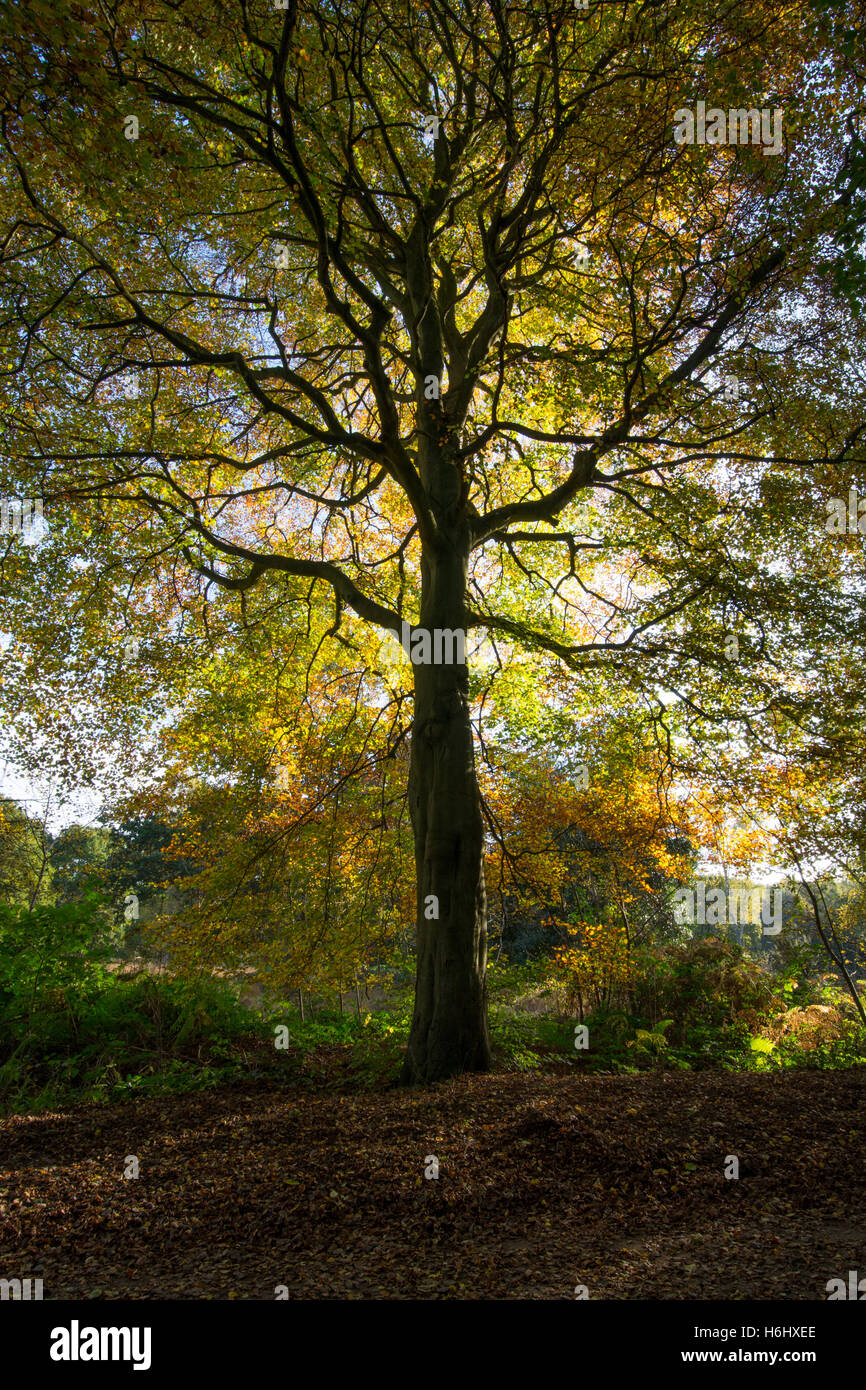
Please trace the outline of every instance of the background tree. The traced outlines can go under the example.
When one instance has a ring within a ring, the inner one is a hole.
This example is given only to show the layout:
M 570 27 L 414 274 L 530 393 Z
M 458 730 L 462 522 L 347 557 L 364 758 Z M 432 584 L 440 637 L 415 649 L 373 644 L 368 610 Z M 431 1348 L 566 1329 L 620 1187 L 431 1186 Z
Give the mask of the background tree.
M 13 905 L 30 908 L 49 899 L 52 875 L 51 862 L 52 837 L 47 825 L 47 811 L 41 815 L 33 815 L 11 798 L 3 797 L 0 801 L 0 901 Z
M 89 893 L 98 893 L 106 888 L 105 868 L 109 845 L 109 835 L 105 829 L 72 824 L 66 827 L 53 837 L 50 850 L 52 896 L 55 902 L 69 902 L 79 899 Z

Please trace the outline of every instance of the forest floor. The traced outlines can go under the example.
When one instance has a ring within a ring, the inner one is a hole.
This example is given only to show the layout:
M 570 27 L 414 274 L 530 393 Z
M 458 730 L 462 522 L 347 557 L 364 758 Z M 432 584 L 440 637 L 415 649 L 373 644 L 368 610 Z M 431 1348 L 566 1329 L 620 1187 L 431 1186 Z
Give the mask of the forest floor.
M 866 1270 L 866 1067 L 849 1070 L 754 1074 L 659 1072 L 625 1076 L 522 1074 L 473 1075 L 423 1090 L 360 1092 L 340 1083 L 322 1092 L 272 1082 L 6 1119 L 0 1126 L 0 1277 L 43 1277 L 45 1299 L 274 1299 L 281 1284 L 291 1298 L 572 1299 L 581 1284 L 591 1299 L 826 1299 L 827 1280 Z M 130 1154 L 138 1157 L 140 1176 L 123 1177 Z M 737 1180 L 724 1177 L 730 1154 L 740 1161 Z M 424 1176 L 435 1154 L 439 1178 Z

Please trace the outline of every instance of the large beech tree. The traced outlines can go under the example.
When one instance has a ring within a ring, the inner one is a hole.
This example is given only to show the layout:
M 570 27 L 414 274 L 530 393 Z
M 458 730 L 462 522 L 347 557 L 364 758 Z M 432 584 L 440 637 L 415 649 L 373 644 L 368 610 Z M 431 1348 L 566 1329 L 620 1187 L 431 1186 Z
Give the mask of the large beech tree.
M 852 366 L 840 391 L 838 353 L 858 335 L 844 299 L 856 267 L 861 69 L 846 6 L 812 12 L 786 0 L 602 3 L 405 0 L 150 0 L 59 3 L 3 8 L 3 338 L 5 491 L 41 498 L 52 536 L 46 565 L 83 551 L 82 564 L 142 587 L 179 565 L 244 602 L 279 577 L 283 602 L 320 608 L 322 591 L 333 596 L 328 642 L 350 642 L 358 627 L 484 630 L 508 652 L 534 651 L 589 675 L 605 663 L 643 688 L 681 686 L 684 657 L 709 680 L 732 658 L 723 640 L 732 618 L 778 619 L 782 583 L 760 529 L 734 543 L 738 497 L 756 514 L 775 497 L 779 529 L 792 531 L 785 489 L 814 504 L 819 544 L 823 501 L 862 473 L 863 381 Z M 484 823 L 476 778 L 472 671 L 462 662 L 415 664 L 409 790 L 417 873 L 417 992 L 404 1076 L 425 1081 L 487 1066 Z M 756 144 L 677 144 L 674 113 L 703 99 L 710 108 L 783 112 L 781 152 Z M 23 560 L 9 549 L 3 576 L 7 627 L 31 616 Z M 755 674 L 767 708 L 779 670 Z

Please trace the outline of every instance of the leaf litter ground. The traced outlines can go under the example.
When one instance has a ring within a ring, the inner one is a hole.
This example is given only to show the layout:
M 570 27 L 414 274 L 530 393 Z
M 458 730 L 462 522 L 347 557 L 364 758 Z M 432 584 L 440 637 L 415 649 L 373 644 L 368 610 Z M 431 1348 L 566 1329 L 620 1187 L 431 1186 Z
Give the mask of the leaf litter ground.
M 6 1119 L 0 1126 L 0 1276 L 43 1277 L 45 1299 L 273 1299 L 279 1284 L 295 1299 L 571 1299 L 582 1284 L 591 1299 L 826 1299 L 826 1281 L 855 1269 L 866 1275 L 866 1169 L 863 1119 L 866 1067 L 847 1071 L 768 1074 L 657 1073 L 628 1076 L 517 1074 L 469 1076 L 418 1091 L 311 1091 L 269 1083 Z M 139 1159 L 139 1178 L 123 1178 L 128 1154 Z M 739 1179 L 724 1178 L 729 1154 L 739 1158 Z M 423 1176 L 433 1154 L 439 1161 L 439 1179 Z

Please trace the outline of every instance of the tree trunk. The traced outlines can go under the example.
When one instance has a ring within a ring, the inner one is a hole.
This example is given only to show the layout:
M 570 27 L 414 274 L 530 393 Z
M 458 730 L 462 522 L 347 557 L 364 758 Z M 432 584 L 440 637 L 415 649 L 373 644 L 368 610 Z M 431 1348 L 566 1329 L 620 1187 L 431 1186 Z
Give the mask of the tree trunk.
M 468 668 L 465 661 L 413 664 L 415 697 L 409 783 L 409 795 L 415 850 L 417 893 L 416 938 L 417 968 L 414 1010 L 402 1080 L 409 1083 L 437 1081 L 466 1071 L 486 1071 L 490 1064 L 486 980 L 487 934 L 483 856 L 484 830 L 476 773 L 468 694 Z M 464 596 L 468 547 L 454 545 L 422 558 L 421 627 L 433 636 L 436 629 L 465 630 Z

